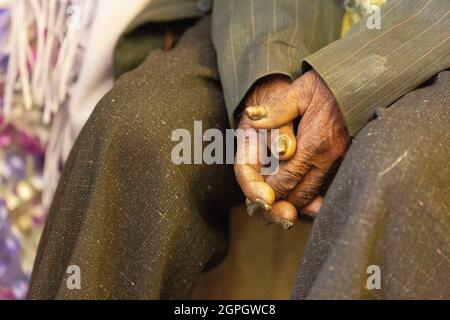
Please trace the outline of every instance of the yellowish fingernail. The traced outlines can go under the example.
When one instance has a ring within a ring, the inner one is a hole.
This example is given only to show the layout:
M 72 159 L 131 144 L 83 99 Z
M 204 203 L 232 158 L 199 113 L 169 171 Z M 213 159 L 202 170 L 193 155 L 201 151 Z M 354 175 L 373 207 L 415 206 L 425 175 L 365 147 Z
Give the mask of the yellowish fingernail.
M 246 108 L 245 113 L 249 116 L 251 120 L 260 120 L 266 117 L 268 114 L 267 110 L 265 106 L 254 106 Z
M 246 201 L 246 206 L 247 212 L 249 216 L 253 216 L 256 213 L 262 213 L 265 211 L 269 211 L 273 208 L 263 200 L 258 198 L 258 199 L 255 200 L 255 202 Z
M 288 141 L 286 137 L 283 136 L 278 139 L 277 151 L 278 155 L 282 155 L 286 154 L 286 153 L 288 149 Z
M 276 222 L 279 226 L 281 226 L 284 230 L 288 230 L 292 228 L 293 224 L 293 222 L 285 219 L 281 219 Z
M 258 198 L 258 199 L 255 200 L 255 202 L 260 208 L 266 210 L 264 211 L 269 211 L 273 208 L 263 200 Z

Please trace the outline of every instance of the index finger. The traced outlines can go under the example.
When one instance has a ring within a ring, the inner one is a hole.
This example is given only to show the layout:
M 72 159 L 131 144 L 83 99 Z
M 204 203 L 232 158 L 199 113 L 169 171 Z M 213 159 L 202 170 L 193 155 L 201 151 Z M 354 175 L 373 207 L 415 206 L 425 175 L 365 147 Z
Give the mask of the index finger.
M 238 136 L 238 141 L 234 167 L 236 179 L 244 194 L 251 202 L 261 203 L 265 210 L 270 210 L 271 206 L 275 200 L 275 195 L 273 189 L 265 182 L 262 174 L 259 153 L 265 144 L 260 142 L 260 138 L 253 128 L 253 132 L 250 128 L 245 130 L 245 133 L 243 137 Z
M 250 106 L 245 109 L 245 113 L 250 119 L 250 124 L 253 128 L 263 129 L 261 128 L 270 129 L 278 128 L 294 120 L 299 114 L 297 103 L 298 99 L 298 95 L 293 87 L 290 86 L 275 96 L 271 98 L 263 104 L 256 106 Z

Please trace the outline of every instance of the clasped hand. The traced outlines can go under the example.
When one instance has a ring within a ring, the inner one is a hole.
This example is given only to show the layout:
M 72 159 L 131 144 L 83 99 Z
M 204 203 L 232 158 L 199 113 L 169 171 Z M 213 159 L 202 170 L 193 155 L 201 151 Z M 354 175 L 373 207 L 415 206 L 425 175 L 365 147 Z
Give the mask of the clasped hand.
M 288 230 L 297 218 L 297 211 L 312 215 L 319 211 L 322 201 L 320 191 L 323 184 L 340 162 L 348 148 L 351 140 L 346 127 L 345 122 L 334 97 L 320 76 L 314 71 L 309 71 L 292 83 L 286 76 L 270 76 L 263 79 L 254 86 L 245 101 L 245 109 L 238 126 L 242 129 L 279 129 L 278 142 L 270 144 L 277 147 L 271 152 L 277 154 L 281 162 L 276 174 L 265 176 L 261 174 L 261 164 L 237 161 L 234 168 L 237 180 L 247 199 L 247 210 L 250 215 L 261 213 L 266 220 L 280 225 Z M 244 159 L 259 159 L 249 153 L 257 152 L 258 148 L 245 143 L 238 145 L 238 153 L 246 155 Z M 300 119 L 296 136 L 294 132 L 294 123 L 295 119 Z

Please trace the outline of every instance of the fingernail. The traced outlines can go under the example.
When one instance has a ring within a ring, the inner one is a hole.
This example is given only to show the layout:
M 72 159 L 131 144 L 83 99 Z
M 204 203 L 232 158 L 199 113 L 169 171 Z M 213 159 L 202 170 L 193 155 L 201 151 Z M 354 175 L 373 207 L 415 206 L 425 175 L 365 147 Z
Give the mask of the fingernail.
M 259 209 L 260 211 L 260 208 L 258 204 L 254 203 L 251 203 L 247 205 L 247 212 L 249 216 L 253 216 Z
M 276 222 L 276 223 L 284 229 L 287 230 L 291 229 L 293 225 L 293 222 L 285 219 L 281 219 Z
M 258 199 L 255 200 L 255 202 L 251 202 L 248 200 L 246 200 L 247 208 L 247 212 L 249 216 L 252 216 L 260 210 L 269 211 L 273 208 L 269 205 L 263 200 L 258 198 Z
M 263 200 L 259 198 L 258 197 L 255 201 L 255 205 L 256 203 L 260 208 L 266 210 L 264 211 L 269 211 L 273 208 Z
M 277 150 L 278 155 L 283 155 L 287 152 L 288 148 L 288 141 L 286 137 L 282 136 L 283 137 L 279 137 L 278 141 Z
M 251 120 L 260 120 L 266 117 L 268 114 L 267 110 L 265 106 L 254 106 L 246 108 L 245 113 L 249 116 Z

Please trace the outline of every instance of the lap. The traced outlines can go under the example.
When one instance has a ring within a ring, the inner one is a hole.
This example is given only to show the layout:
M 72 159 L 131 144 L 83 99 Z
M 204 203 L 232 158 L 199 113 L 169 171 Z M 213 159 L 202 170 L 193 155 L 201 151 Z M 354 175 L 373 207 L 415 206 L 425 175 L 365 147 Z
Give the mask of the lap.
M 221 165 L 175 165 L 171 159 L 171 150 L 176 143 L 170 140 L 174 129 L 186 128 L 192 135 L 194 120 L 201 120 L 204 126 L 225 130 L 228 124 L 210 32 L 209 18 L 205 18 L 187 32 L 172 51 L 153 51 L 142 65 L 121 77 L 110 92 L 100 101 L 80 134 L 68 159 L 50 211 L 36 260 L 29 297 L 42 298 L 163 298 L 186 297 L 199 274 L 212 259 L 223 255 L 226 246 L 227 211 L 233 197 L 234 183 L 231 166 Z M 71 264 L 79 265 L 83 273 L 83 290 L 65 290 L 66 267 Z
M 450 295 L 446 283 L 449 276 L 450 237 L 448 233 L 450 229 L 450 151 L 450 72 L 444 71 L 427 84 L 409 93 L 385 110 L 359 133 L 344 160 L 328 192 L 323 206 L 314 224 L 311 240 L 306 251 L 304 261 L 298 276 L 294 293 L 295 298 L 446 298 Z M 381 269 L 381 290 L 368 290 L 366 286 L 368 265 L 378 265 Z

